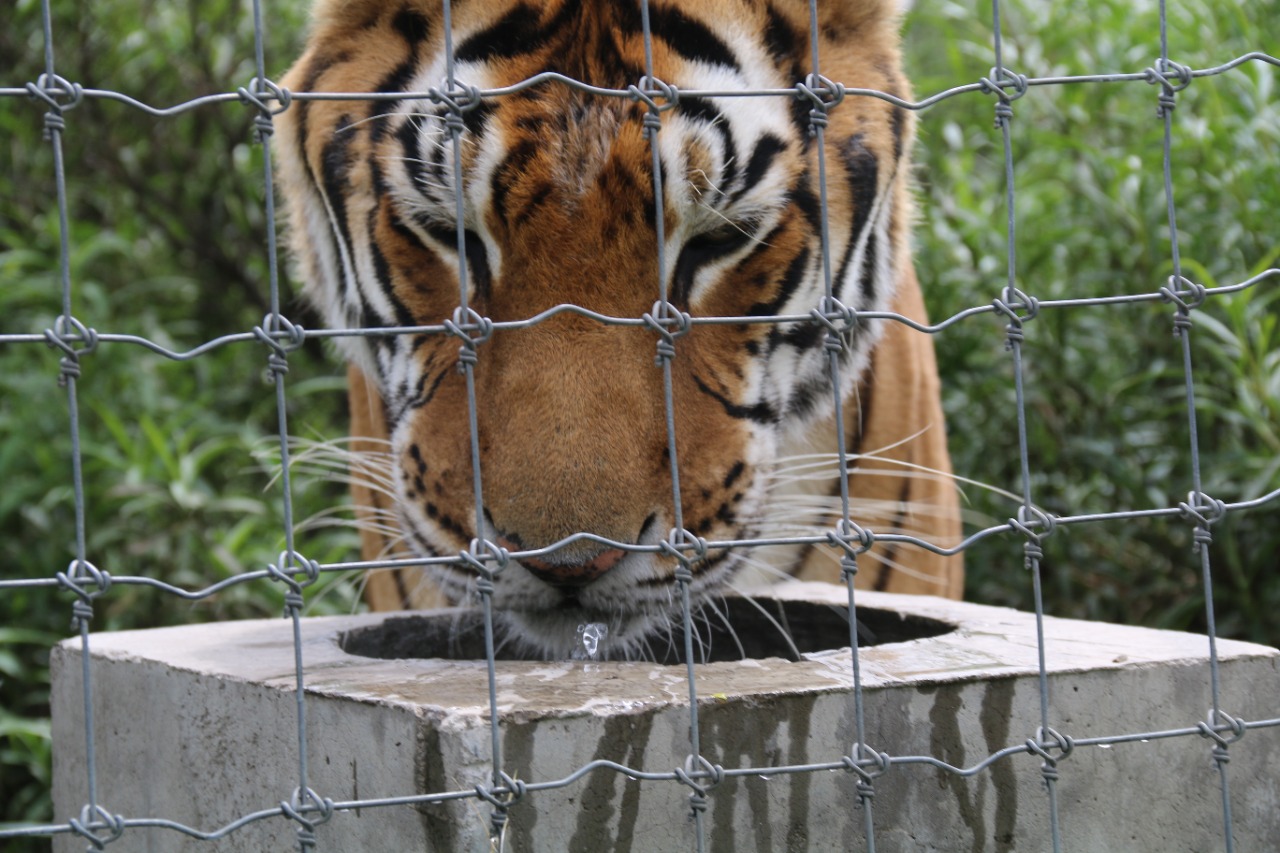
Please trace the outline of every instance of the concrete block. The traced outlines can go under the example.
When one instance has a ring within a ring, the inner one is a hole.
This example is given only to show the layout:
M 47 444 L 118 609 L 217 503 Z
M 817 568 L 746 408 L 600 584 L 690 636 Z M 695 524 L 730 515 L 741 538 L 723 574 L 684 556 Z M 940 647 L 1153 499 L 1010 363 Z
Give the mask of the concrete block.
M 283 619 L 92 635 L 91 644 L 100 803 L 126 818 L 164 817 L 208 832 L 289 798 L 299 779 L 292 625 Z M 336 802 L 470 789 L 490 781 L 490 734 L 486 669 L 482 660 L 374 659 L 343 651 L 343 639 L 395 622 L 402 614 L 303 619 L 308 758 L 311 788 Z M 937 636 L 871 646 L 861 653 L 868 744 L 893 756 L 928 756 L 968 768 L 1004 747 L 1022 745 L 1041 725 L 1034 616 L 1016 611 L 914 596 L 859 593 L 859 610 L 892 639 L 895 622 L 945 623 Z M 654 773 L 681 767 L 690 749 L 685 667 L 644 663 L 499 661 L 496 679 L 506 771 L 526 783 L 562 779 L 593 759 L 606 759 Z M 1077 749 L 1059 765 L 1058 790 L 1065 851 L 1210 851 L 1224 849 L 1219 786 L 1207 739 L 1191 736 Z M 1203 636 L 1050 618 L 1045 621 L 1051 727 L 1074 738 L 1195 727 L 1210 705 L 1207 641 Z M 854 739 L 850 651 L 833 644 L 793 662 L 773 658 L 699 664 L 697 675 L 703 754 L 726 769 L 839 761 Z M 1022 751 L 965 778 L 923 763 L 895 765 L 874 784 L 878 851 L 1034 851 L 1051 849 L 1040 759 Z M 675 781 L 635 781 L 599 768 L 561 789 L 533 791 L 510 809 L 507 851 L 686 851 L 694 849 L 687 788 Z M 774 775 L 766 770 L 725 780 L 709 793 L 706 846 L 713 852 L 863 850 L 863 814 L 857 804 L 854 776 L 842 771 Z M 316 831 L 318 851 L 488 851 L 489 806 L 472 797 L 441 804 L 339 810 Z M 1236 849 L 1276 849 L 1280 827 L 1280 727 L 1251 730 L 1229 752 Z M 79 639 L 60 644 L 52 655 L 56 814 L 61 821 L 78 814 L 86 796 Z M 1251 644 L 1219 640 L 1223 711 L 1252 721 L 1280 716 L 1279 651 Z M 253 851 L 297 849 L 292 822 L 275 817 L 247 824 L 211 846 L 162 828 L 131 829 L 111 848 L 133 851 Z M 770 592 L 840 616 L 843 588 L 793 583 Z M 55 851 L 81 850 L 85 842 L 64 835 L 55 840 Z

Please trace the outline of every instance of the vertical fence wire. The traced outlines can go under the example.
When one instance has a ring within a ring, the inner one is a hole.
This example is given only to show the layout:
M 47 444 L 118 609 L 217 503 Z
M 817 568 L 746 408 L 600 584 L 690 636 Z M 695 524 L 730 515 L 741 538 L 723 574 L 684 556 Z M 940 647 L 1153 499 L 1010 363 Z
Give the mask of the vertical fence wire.
M 1164 292 L 1169 300 L 1175 302 L 1174 332 L 1180 346 L 1184 378 L 1192 488 L 1183 512 L 1193 523 L 1193 553 L 1198 556 L 1205 608 L 1209 662 L 1211 705 L 1203 729 L 1214 743 L 1210 752 L 1219 777 L 1225 850 L 1230 853 L 1235 849 L 1228 769 L 1230 739 L 1216 731 L 1225 720 L 1236 721 L 1222 712 L 1216 623 L 1213 599 L 1213 582 L 1210 561 L 1211 525 L 1221 514 L 1220 503 L 1203 494 L 1191 347 L 1192 313 L 1204 300 L 1204 288 L 1183 278 L 1172 168 L 1173 117 L 1176 106 L 1176 93 L 1191 83 L 1189 68 L 1170 60 L 1168 37 L 1168 16 L 1166 0 L 1159 0 L 1160 55 L 1151 78 L 1160 85 L 1156 115 L 1162 124 L 1162 173 L 1169 231 L 1172 277 Z M 1178 293 L 1188 286 L 1191 292 L 1185 299 Z M 1237 740 L 1244 732 L 1237 729 L 1232 738 Z
M 829 541 L 841 551 L 841 577 L 847 590 L 852 686 L 851 699 L 854 715 L 854 740 L 844 764 L 856 774 L 856 804 L 862 811 L 863 839 L 868 853 L 875 853 L 876 845 L 873 806 L 874 780 L 888 768 L 876 761 L 880 757 L 866 747 L 866 724 L 862 688 L 855 577 L 857 572 L 857 555 L 869 548 L 869 541 L 861 537 L 863 529 L 853 521 L 848 480 L 850 473 L 845 424 L 840 360 L 857 319 L 856 314 L 837 298 L 833 281 L 826 153 L 826 130 L 829 112 L 843 100 L 843 91 L 823 75 L 821 69 L 818 0 L 809 0 L 808 11 L 811 73 L 806 83 L 797 87 L 810 101 L 809 126 L 818 165 L 819 206 L 819 241 L 823 282 L 823 300 L 813 311 L 813 317 L 827 327 L 824 348 L 827 354 L 827 370 L 832 388 L 834 429 L 837 452 L 837 480 L 840 505 L 840 517 Z M 852 538 L 858 538 L 858 546 L 853 545 Z
M 479 106 L 479 95 L 474 88 L 463 85 L 457 78 L 452 1 L 443 0 L 442 6 L 446 93 L 442 99 L 447 109 L 443 120 L 451 148 L 459 304 L 448 330 L 461 339 L 458 367 L 465 377 L 470 461 L 477 537 L 460 556 L 460 565 L 473 569 L 476 577 L 475 586 L 482 608 L 489 712 L 490 750 L 490 789 L 477 788 L 477 792 L 490 806 L 490 846 L 495 852 L 503 849 L 511 805 L 523 795 L 523 786 L 505 772 L 498 702 L 493 597 L 495 576 L 506 563 L 506 552 L 488 538 L 485 519 L 475 369 L 478 362 L 478 345 L 488 340 L 492 327 L 488 320 L 477 313 L 469 304 L 469 291 L 464 173 L 463 168 L 463 134 L 466 129 L 463 113 Z
M 1012 99 L 1026 93 L 1025 77 L 1009 72 L 1005 65 L 1000 0 L 992 0 L 993 44 L 995 63 L 989 88 L 996 95 L 995 122 L 1001 136 L 1005 182 L 1006 232 L 1006 282 L 1001 298 L 996 302 L 1009 321 L 1006 327 L 1006 346 L 1012 358 L 1022 503 L 1017 518 L 1010 523 L 1024 534 L 1023 548 L 1025 565 L 1031 575 L 1036 625 L 1040 726 L 1033 738 L 1027 741 L 1028 749 L 1042 757 L 1041 772 L 1047 798 L 1050 837 L 1054 853 L 1060 853 L 1062 848 L 1057 785 L 1059 774 L 1057 763 L 1069 753 L 1070 745 L 1049 726 L 1050 702 L 1044 628 L 1045 612 L 1041 579 L 1042 539 L 1048 532 L 1049 520 L 1033 503 L 1031 488 L 1031 470 L 1028 447 L 1024 366 L 1023 362 L 1024 324 L 1037 314 L 1037 301 L 1017 287 L 1016 188 L 1011 126 L 1013 116 Z M 1060 756 L 1049 752 L 1054 746 L 1061 746 Z M 1012 98 L 1006 88 L 1015 89 Z
M 706 849 L 705 813 L 708 808 L 708 790 L 721 779 L 723 771 L 702 757 L 694 649 L 695 630 L 690 592 L 694 564 L 706 557 L 705 543 L 685 529 L 675 417 L 675 406 L 672 362 L 676 355 L 676 339 L 689 331 L 689 317 L 669 301 L 664 192 L 660 143 L 661 113 L 677 106 L 678 91 L 655 75 L 652 26 L 649 0 L 640 0 L 645 76 L 632 90 L 633 97 L 647 105 L 642 121 L 650 152 L 654 211 L 658 300 L 644 320 L 658 336 L 655 363 L 662 370 L 664 415 L 671 482 L 673 527 L 663 545 L 664 552 L 677 564 L 674 571 L 678 589 L 689 702 L 689 754 L 683 767 L 676 769 L 677 778 L 690 789 L 690 811 L 694 824 L 694 847 L 700 853 Z M 693 558 L 686 553 L 688 548 L 694 548 Z
M 249 85 L 237 91 L 242 101 L 256 109 L 253 123 L 255 140 L 264 150 L 262 161 L 269 313 L 253 332 L 267 350 L 267 374 L 275 389 L 276 440 L 280 461 L 280 491 L 285 549 L 268 569 L 271 578 L 285 586 L 284 615 L 291 623 L 294 669 L 298 783 L 288 800 L 281 800 L 280 811 L 296 824 L 295 835 L 300 853 L 310 853 L 319 847 L 315 828 L 332 817 L 332 801 L 313 790 L 310 784 L 305 670 L 301 621 L 305 601 L 304 590 L 318 578 L 318 565 L 298 552 L 295 539 L 286 381 L 290 353 L 303 345 L 305 331 L 282 314 L 272 164 L 268 145 L 274 132 L 274 115 L 288 108 L 291 96 L 267 77 L 262 0 L 252 0 L 254 69 L 256 75 Z
M 286 585 L 285 614 L 292 624 L 297 725 L 297 786 L 289 800 L 210 832 L 166 821 L 116 816 L 101 802 L 95 750 L 90 631 L 94 600 L 106 592 L 114 579 L 89 562 L 77 390 L 81 359 L 102 341 L 129 337 L 100 335 L 73 316 L 68 203 L 63 149 L 64 113 L 79 104 L 86 91 L 56 75 L 51 0 L 41 0 L 45 72 L 36 83 L 0 95 L 27 95 L 45 102 L 44 132 L 53 154 L 57 212 L 61 314 L 42 336 L 0 336 L 9 341 L 45 342 L 61 351 L 58 382 L 66 388 L 71 446 L 76 557 L 54 580 L 74 595 L 72 628 L 79 636 L 86 761 L 86 804 L 78 817 L 54 827 L 0 831 L 0 838 L 68 831 L 101 850 L 131 827 L 163 825 L 200 839 L 222 838 L 249 822 L 279 815 L 294 821 L 298 848 L 305 853 L 321 847 L 316 828 L 334 816 L 336 804 L 310 788 L 301 615 L 305 588 L 330 568 L 304 558 L 295 546 L 285 381 L 289 356 L 309 335 L 281 312 L 271 157 L 262 158 L 270 313 L 250 336 L 267 348 L 268 372 L 275 386 L 285 550 L 263 575 Z M 509 807 L 528 792 L 572 785 L 596 763 L 565 779 L 529 784 L 514 779 L 504 768 L 496 673 L 493 601 L 494 579 L 510 557 L 485 528 L 475 371 L 479 346 L 493 333 L 493 323 L 469 304 L 464 191 L 464 113 L 489 96 L 457 79 L 451 1 L 443 0 L 446 90 L 432 93 L 451 144 L 459 285 L 458 310 L 434 332 L 460 338 L 458 367 L 465 377 L 477 537 L 452 563 L 473 570 L 484 622 L 491 758 L 490 784 L 468 792 L 436 792 L 343 804 L 366 807 L 436 803 L 469 795 L 490 805 L 491 849 L 504 850 Z M 674 523 L 660 551 L 676 563 L 689 705 L 689 754 L 683 766 L 665 774 L 610 765 L 636 779 L 672 782 L 688 787 L 694 850 L 708 849 L 708 793 L 725 778 L 779 768 L 735 768 L 729 772 L 705 758 L 700 737 L 691 592 L 694 565 L 705 559 L 709 544 L 685 528 L 676 432 L 673 369 L 677 340 L 699 322 L 735 319 L 691 317 L 669 301 L 661 148 L 662 113 L 677 107 L 681 92 L 655 74 L 649 1 L 639 0 L 646 73 L 639 83 L 615 94 L 639 104 L 651 156 L 659 298 L 642 322 L 658 336 L 656 364 L 661 368 Z M 1022 752 L 1038 757 L 1048 803 L 1050 840 L 1055 853 L 1063 849 L 1057 788 L 1058 764 L 1081 742 L 1052 729 L 1041 578 L 1042 543 L 1056 525 L 1080 520 L 1052 518 L 1033 503 L 1024 384 L 1024 326 L 1043 306 L 1017 286 L 1015 183 L 1011 104 L 1033 84 L 1063 81 L 1033 80 L 1010 71 L 1005 61 L 1000 0 L 992 0 L 994 65 L 989 78 L 944 94 L 972 91 L 995 95 L 995 125 L 1001 134 L 1005 180 L 1007 281 L 989 312 L 1004 316 L 1014 382 L 1022 504 L 1005 529 L 1022 537 L 1024 562 L 1034 589 L 1040 727 L 1024 746 L 1003 749 L 973 768 L 944 768 L 969 776 L 996 760 Z M 1192 314 L 1212 291 L 1182 276 L 1172 173 L 1172 117 L 1177 94 L 1199 73 L 1218 73 L 1250 58 L 1280 66 L 1275 58 L 1259 52 L 1212 71 L 1196 72 L 1169 59 L 1166 2 L 1160 1 L 1160 56 L 1153 69 L 1128 77 L 1159 85 L 1157 116 L 1163 121 L 1163 172 L 1173 274 L 1155 297 L 1175 304 L 1174 325 L 1182 353 L 1193 491 L 1175 511 L 1191 524 L 1205 598 L 1211 703 L 1207 719 L 1191 729 L 1091 739 L 1097 743 L 1195 734 L 1208 738 L 1219 779 L 1225 849 L 1235 850 L 1228 772 L 1229 748 L 1247 729 L 1280 725 L 1280 719 L 1245 722 L 1223 711 L 1209 551 L 1211 526 L 1228 511 L 1280 500 L 1280 489 L 1256 501 L 1228 505 L 1203 494 L 1190 335 Z M 847 590 L 852 678 L 853 739 L 849 753 L 833 763 L 784 769 L 795 772 L 841 769 L 854 772 L 865 848 L 875 853 L 874 781 L 892 765 L 927 762 L 926 757 L 882 754 L 869 747 L 860 662 L 854 581 L 858 556 L 870 548 L 875 533 L 854 521 L 848 485 L 849 463 L 843 420 L 841 357 L 859 317 L 839 301 L 832 278 L 825 144 L 828 115 L 846 96 L 845 88 L 821 75 L 818 0 L 808 0 L 812 72 L 792 93 L 809 104 L 809 127 L 818 168 L 823 301 L 805 318 L 826 326 L 827 367 L 834 399 L 841 515 L 834 530 L 810 544 L 827 543 L 841 552 L 841 571 Z M 253 0 L 255 79 L 234 96 L 255 110 L 256 141 L 265 144 L 273 132 L 273 117 L 289 107 L 294 96 L 267 78 L 262 2 Z M 1217 289 L 1229 293 L 1280 274 L 1271 269 L 1238 286 Z M 194 355 L 175 354 L 147 341 L 150 348 L 182 360 Z M 887 99 L 899 110 L 927 106 Z M 921 330 L 935 334 L 952 321 Z M 917 545 L 948 552 L 922 539 Z
M 56 75 L 51 0 L 42 0 L 41 7 L 45 67 L 43 77 L 27 91 L 45 101 L 44 134 L 52 149 L 58 222 L 58 272 L 62 312 L 44 338 L 63 352 L 59 362 L 59 384 L 65 388 L 70 432 L 74 511 L 75 558 L 66 572 L 57 574 L 59 582 L 76 596 L 72 603 L 72 629 L 80 635 L 81 683 L 85 729 L 86 804 L 78 817 L 68 821 L 71 830 L 94 844 L 120 836 L 123 827 L 100 805 L 93 710 L 93 688 L 89 628 L 93 615 L 93 601 L 108 589 L 111 579 L 88 561 L 86 538 L 86 501 L 77 385 L 81 370 L 80 358 L 94 349 L 94 333 L 74 317 L 70 265 L 70 230 L 63 137 L 66 127 L 64 112 L 79 100 L 79 90 Z M 73 98 L 67 106 L 58 101 L 53 89 Z

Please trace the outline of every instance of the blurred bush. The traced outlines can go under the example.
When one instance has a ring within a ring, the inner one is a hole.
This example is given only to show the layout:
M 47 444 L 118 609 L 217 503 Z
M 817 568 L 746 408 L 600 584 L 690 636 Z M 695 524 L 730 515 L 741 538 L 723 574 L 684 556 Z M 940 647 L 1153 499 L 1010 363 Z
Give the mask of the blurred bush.
M 142 335 L 177 351 L 255 326 L 268 311 L 262 148 L 251 143 L 252 112 L 237 104 L 204 108 L 166 119 L 152 118 L 120 103 L 87 98 L 68 114 L 64 144 L 69 202 L 73 312 L 99 331 Z M 78 390 L 90 560 L 113 575 L 142 575 L 194 590 L 274 561 L 284 546 L 279 484 L 275 479 L 276 396 L 265 378 L 265 353 L 258 344 L 231 344 L 187 363 L 174 363 L 131 345 L 105 343 L 84 360 Z M 105 0 L 91 4 L 54 3 L 53 25 L 58 74 L 89 87 L 112 88 L 159 107 L 244 86 L 254 76 L 252 22 L 245 3 L 220 0 L 192 3 Z M 0 578 L 50 577 L 74 558 L 74 517 L 66 394 L 56 383 L 58 354 L 47 347 L 24 344 L 0 350 Z M 0 333 L 40 333 L 61 313 L 57 225 L 51 146 L 41 141 L 41 104 L 21 98 L 0 98 Z M 47 648 L 68 634 L 71 599 L 66 593 L 26 587 L 0 596 L 0 822 L 50 820 Z M 279 616 L 285 590 L 267 581 L 233 586 L 206 601 L 184 602 L 146 587 L 117 585 L 95 605 L 94 630 L 136 628 L 213 619 Z M 301 437 L 343 434 L 345 400 L 340 372 L 318 345 L 292 355 L 288 377 L 290 433 Z M 3 85 L 22 85 L 44 71 L 40 3 L 18 0 L 0 28 L 0 56 L 6 57 Z M 272 13 L 268 51 L 277 74 L 297 51 L 304 23 L 305 3 Z M 348 560 L 357 548 L 354 535 L 338 526 L 300 533 L 299 550 L 320 561 Z M 346 499 L 342 484 L 302 480 L 294 491 L 296 519 L 314 518 Z M 352 579 L 327 578 L 308 592 L 309 613 L 348 611 L 356 604 Z M 5 842 L 5 850 L 49 849 L 43 841 Z
M 1180 340 L 1172 336 L 1172 306 L 1149 303 L 1125 307 L 1046 309 L 1027 325 L 1024 353 L 1032 498 L 1051 514 L 1067 515 L 1175 506 L 1193 487 Z M 1163 122 L 1155 116 L 1157 88 L 1132 82 L 1033 87 L 1012 106 L 1018 287 L 1041 300 L 1152 292 L 1173 272 L 1162 168 Z M 1183 275 L 1210 287 L 1237 283 L 1280 263 L 1280 102 L 1276 67 L 1256 62 L 1194 83 L 1179 95 L 1174 117 L 1172 170 Z M 1003 148 L 990 97 L 964 95 L 922 112 L 918 150 L 921 214 L 916 257 L 932 313 L 940 318 L 998 296 L 1007 279 Z M 1195 315 L 1192 343 L 1203 492 L 1223 501 L 1252 499 L 1280 486 L 1280 278 L 1241 293 L 1209 299 Z M 1059 528 L 1045 542 L 1045 605 L 1052 614 L 1204 631 L 1205 614 L 1199 557 L 1192 554 L 1189 525 L 1176 519 L 1111 522 Z M 1142 71 L 1160 55 L 1156 2 L 1003 3 L 1005 65 L 1037 78 Z M 1021 495 L 1011 361 L 1004 349 L 1002 320 L 959 323 L 936 337 L 956 473 Z M 1235 637 L 1280 644 L 1280 630 L 1270 615 L 1280 603 L 1280 508 L 1274 504 L 1215 524 L 1212 557 L 1219 632 Z M 909 71 L 921 96 L 991 73 L 989 5 L 933 2 L 919 5 L 906 25 Z M 1170 4 L 1170 57 L 1199 70 L 1259 49 L 1276 55 L 1280 2 Z M 974 600 L 1030 608 L 1031 584 L 1022 566 L 1020 540 L 1006 536 L 984 541 L 967 554 L 967 596 Z M 1014 514 L 1018 502 L 987 488 L 965 488 L 974 525 L 998 524 Z

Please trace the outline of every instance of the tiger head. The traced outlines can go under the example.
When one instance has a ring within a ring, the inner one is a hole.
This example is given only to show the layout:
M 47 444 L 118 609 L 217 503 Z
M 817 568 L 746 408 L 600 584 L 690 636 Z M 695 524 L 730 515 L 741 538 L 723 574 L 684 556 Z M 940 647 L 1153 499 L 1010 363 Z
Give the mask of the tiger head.
M 447 28 L 440 0 L 321 0 L 306 52 L 283 82 L 291 91 L 383 96 L 295 101 L 278 119 L 277 153 L 300 271 L 310 298 L 336 330 L 433 326 L 424 332 L 342 337 L 341 350 L 374 384 L 385 410 L 400 527 L 410 549 L 422 556 L 458 555 L 476 539 L 531 556 L 510 562 L 494 579 L 493 599 L 517 638 L 549 654 L 563 654 L 583 621 L 605 622 L 613 648 L 626 651 L 669 624 L 678 604 L 675 557 L 660 548 L 677 527 L 713 546 L 690 565 L 693 598 L 713 596 L 750 560 L 747 549 L 715 546 L 761 535 L 769 469 L 781 455 L 814 446 L 816 425 L 834 447 L 833 398 L 854 389 L 880 331 L 874 322 L 840 330 L 839 390 L 832 387 L 826 326 L 807 316 L 822 305 L 827 274 L 836 300 L 857 311 L 886 310 L 908 267 L 910 114 L 878 98 L 849 94 L 842 99 L 814 76 L 808 0 L 651 0 L 648 58 L 640 0 L 454 0 Z M 820 1 L 816 53 L 823 78 L 908 98 L 899 64 L 894 3 L 877 0 Z M 477 573 L 460 564 L 432 568 L 434 580 L 456 602 L 474 596 Z M 655 345 L 671 334 L 669 372 L 655 365 Z M 824 126 L 826 187 L 821 186 L 815 121 Z M 481 476 L 472 467 L 472 399 Z M 748 322 L 776 314 L 805 318 L 785 323 Z M 470 386 L 458 360 L 474 356 Z M 763 97 L 722 96 L 743 90 L 775 92 Z M 717 316 L 740 322 L 697 323 Z M 452 319 L 457 334 L 438 333 Z M 814 96 L 796 94 L 806 80 Z

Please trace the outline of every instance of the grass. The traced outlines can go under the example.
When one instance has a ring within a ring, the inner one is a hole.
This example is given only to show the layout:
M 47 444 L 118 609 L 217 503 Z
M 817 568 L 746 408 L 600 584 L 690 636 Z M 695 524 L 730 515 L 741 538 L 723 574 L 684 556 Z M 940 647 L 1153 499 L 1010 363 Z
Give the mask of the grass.
M 235 106 L 206 108 L 169 120 L 151 120 L 116 104 L 86 101 L 67 117 L 74 311 L 101 331 L 134 333 L 180 349 L 258 324 L 266 309 L 260 148 L 250 144 L 251 114 Z M 188 363 L 173 363 L 124 344 L 105 344 L 85 360 L 80 396 L 89 553 L 102 570 L 198 588 L 273 561 L 283 546 L 280 492 L 269 461 L 276 414 L 260 345 L 234 344 Z M 1186 497 L 1191 481 L 1181 359 L 1168 305 L 1045 311 L 1026 328 L 1027 404 L 1033 496 L 1055 515 L 1168 506 Z M 1172 272 L 1154 88 L 1143 84 L 1088 84 L 1033 89 L 1014 105 L 1019 287 L 1041 299 L 1152 291 Z M 1208 286 L 1233 283 L 1277 265 L 1280 197 L 1280 108 L 1274 67 L 1254 64 L 1195 83 L 1178 97 L 1173 157 L 1183 273 Z M 162 106 L 243 85 L 253 76 L 251 28 L 241 3 L 225 0 L 183 5 L 134 0 L 104 0 L 94 4 L 54 4 L 60 74 L 88 85 L 116 88 Z M 988 96 L 968 95 L 940 103 L 921 114 L 919 266 L 934 317 L 992 301 L 1005 282 L 1003 157 Z M 1192 332 L 1204 491 L 1224 501 L 1255 497 L 1280 485 L 1280 285 L 1267 285 L 1205 303 Z M 50 576 L 74 557 L 66 399 L 57 382 L 57 355 L 43 346 L 5 345 L 0 352 L 0 546 L 5 578 Z M 1203 628 L 1203 596 L 1186 523 L 1129 521 L 1058 530 L 1045 542 L 1045 599 L 1050 613 L 1172 628 Z M 67 632 L 71 601 L 65 593 L 27 587 L 0 596 L 0 823 L 50 820 L 47 650 Z M 0 142 L 11 167 L 0 171 L 0 333 L 40 333 L 60 311 L 49 146 L 40 143 L 40 109 L 19 99 L 0 98 Z M 1020 491 L 1010 365 L 1001 322 L 982 317 L 955 325 L 937 338 L 956 472 L 1014 492 Z M 1031 76 L 1142 70 L 1159 52 L 1155 4 L 1097 0 L 1088 4 L 1005 3 L 1006 63 Z M 1226 635 L 1280 644 L 1277 510 L 1273 505 L 1216 524 L 1212 555 L 1219 629 Z M 987 75 L 992 61 L 989 8 L 948 2 L 927 4 L 908 21 L 908 64 L 918 93 L 928 94 Z M 1277 0 L 1223 6 L 1198 0 L 1171 9 L 1170 54 L 1180 62 L 1203 68 L 1259 48 L 1276 54 Z M 95 631 L 280 614 L 282 589 L 264 581 L 235 586 L 208 600 L 186 604 L 142 587 L 117 585 L 95 607 Z M 339 371 L 320 348 L 294 353 L 288 379 L 291 433 L 332 437 L 345 431 Z M 1031 593 L 1017 540 L 1003 536 L 980 544 L 968 555 L 970 599 L 1028 607 Z M 0 56 L 13 57 L 4 86 L 36 79 L 42 60 L 38 2 L 18 0 L 0 37 Z M 266 52 L 275 74 L 296 51 L 304 10 L 295 3 L 274 9 Z M 320 561 L 348 558 L 356 548 L 350 532 L 331 527 L 302 532 L 299 549 Z M 303 481 L 295 492 L 297 518 L 314 517 L 345 498 L 340 484 Z M 966 489 L 972 524 L 1001 523 L 1017 507 L 992 492 Z M 353 608 L 352 584 L 336 579 L 307 594 L 312 613 Z

